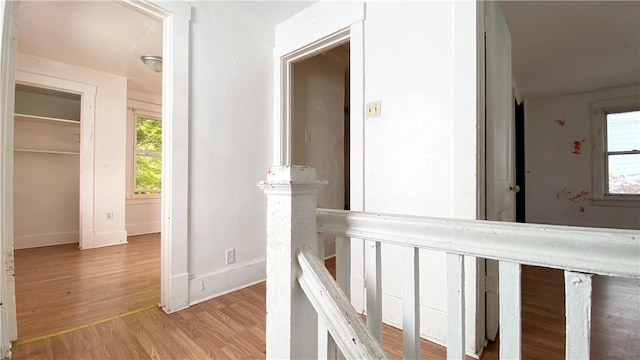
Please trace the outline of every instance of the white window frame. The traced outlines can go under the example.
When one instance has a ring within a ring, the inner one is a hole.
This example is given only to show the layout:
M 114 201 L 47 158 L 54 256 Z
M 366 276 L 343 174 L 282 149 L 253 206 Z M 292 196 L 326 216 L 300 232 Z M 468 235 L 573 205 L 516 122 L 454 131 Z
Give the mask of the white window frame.
M 631 96 L 595 101 L 591 103 L 592 129 L 592 204 L 603 206 L 627 206 L 640 207 L 640 195 L 632 194 L 607 194 L 607 137 L 606 120 L 607 114 L 640 110 L 640 95 Z
M 161 198 L 161 194 L 153 195 L 137 195 L 134 193 L 135 189 L 136 173 L 135 169 L 136 147 L 136 120 L 138 116 L 153 118 L 162 121 L 162 108 L 160 105 L 128 99 L 128 108 L 127 127 L 128 131 L 127 162 L 127 182 L 126 186 L 127 196 L 127 202 L 139 204 L 146 203 L 159 203 Z

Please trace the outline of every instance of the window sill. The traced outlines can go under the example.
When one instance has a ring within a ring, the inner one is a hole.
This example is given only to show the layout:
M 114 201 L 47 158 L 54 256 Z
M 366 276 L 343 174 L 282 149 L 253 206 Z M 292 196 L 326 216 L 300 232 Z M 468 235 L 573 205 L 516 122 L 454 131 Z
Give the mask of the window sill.
M 620 196 L 606 196 L 598 198 L 592 198 L 590 203 L 594 206 L 599 206 L 622 207 L 640 207 L 640 196 L 626 196 L 622 195 Z
M 126 198 L 126 205 L 137 205 L 154 204 L 158 204 L 162 201 L 160 196 L 145 196 L 135 197 L 131 196 Z

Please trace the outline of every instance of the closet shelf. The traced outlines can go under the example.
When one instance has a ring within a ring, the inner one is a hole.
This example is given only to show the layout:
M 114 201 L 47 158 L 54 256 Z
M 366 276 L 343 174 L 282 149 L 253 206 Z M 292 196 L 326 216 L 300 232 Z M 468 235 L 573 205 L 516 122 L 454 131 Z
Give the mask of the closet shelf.
M 68 125 L 79 126 L 81 121 L 76 120 L 57 118 L 41 116 L 15 113 L 14 115 L 16 120 L 23 121 L 27 121 L 45 123 L 58 123 Z
M 78 155 L 81 153 L 78 151 L 62 151 L 48 150 L 28 149 L 20 148 L 16 148 L 15 147 L 14 152 L 37 153 L 50 154 L 71 155 Z

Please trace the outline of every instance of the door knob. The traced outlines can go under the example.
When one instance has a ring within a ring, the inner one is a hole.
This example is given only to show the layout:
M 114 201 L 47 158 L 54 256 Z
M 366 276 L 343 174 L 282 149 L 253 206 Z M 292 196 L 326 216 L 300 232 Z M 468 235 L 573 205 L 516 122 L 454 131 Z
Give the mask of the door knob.
M 512 187 L 511 185 L 510 190 L 516 192 L 514 193 L 519 193 L 520 191 L 520 187 L 517 185 L 513 186 Z

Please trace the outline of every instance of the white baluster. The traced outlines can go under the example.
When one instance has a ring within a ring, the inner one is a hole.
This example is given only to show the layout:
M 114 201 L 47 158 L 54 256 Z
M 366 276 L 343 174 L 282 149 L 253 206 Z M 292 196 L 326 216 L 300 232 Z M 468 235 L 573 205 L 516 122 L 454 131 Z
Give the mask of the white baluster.
M 317 252 L 318 258 L 324 261 L 326 257 L 325 252 L 325 235 L 320 233 L 316 233 L 317 248 Z
M 499 351 L 500 359 L 505 359 L 516 360 L 521 359 L 521 264 L 504 261 L 499 261 L 499 299 L 500 305 L 499 309 L 500 315 L 500 349 Z
M 340 236 L 335 236 L 336 256 L 336 280 L 340 287 L 349 300 L 351 298 L 351 241 L 350 237 Z M 345 358 L 342 352 L 338 348 L 338 359 L 343 359 Z
M 351 242 L 349 237 L 341 236 L 335 236 L 336 256 L 336 280 L 342 290 L 349 299 L 351 298 L 350 294 L 351 286 L 350 282 L 351 276 Z
M 404 278 L 403 295 L 403 359 L 420 359 L 420 308 L 419 285 L 419 248 L 407 247 L 404 250 L 404 271 L 403 276 Z
M 447 359 L 464 359 L 465 353 L 465 319 L 464 282 L 464 256 L 457 254 L 447 253 Z
M 335 360 L 335 352 L 336 348 L 335 343 L 328 330 L 328 327 L 325 321 L 322 317 L 318 317 L 318 359 Z
M 325 186 L 326 182 L 316 181 L 315 169 L 310 167 L 284 166 L 269 169 L 267 181 L 258 183 L 267 196 L 267 248 L 266 325 L 266 357 L 270 359 L 317 358 L 317 346 L 308 346 L 317 343 L 317 315 L 304 293 L 297 280 L 298 265 L 297 256 L 299 247 L 306 244 L 317 252 L 316 221 L 317 192 Z
M 590 358 L 591 307 L 592 283 L 592 274 L 577 273 L 569 271 L 565 271 L 566 322 L 566 359 L 577 359 L 586 360 Z
M 380 242 L 366 240 L 365 243 L 365 277 L 366 297 L 367 327 L 375 338 L 382 344 L 382 298 L 381 275 L 381 246 Z

